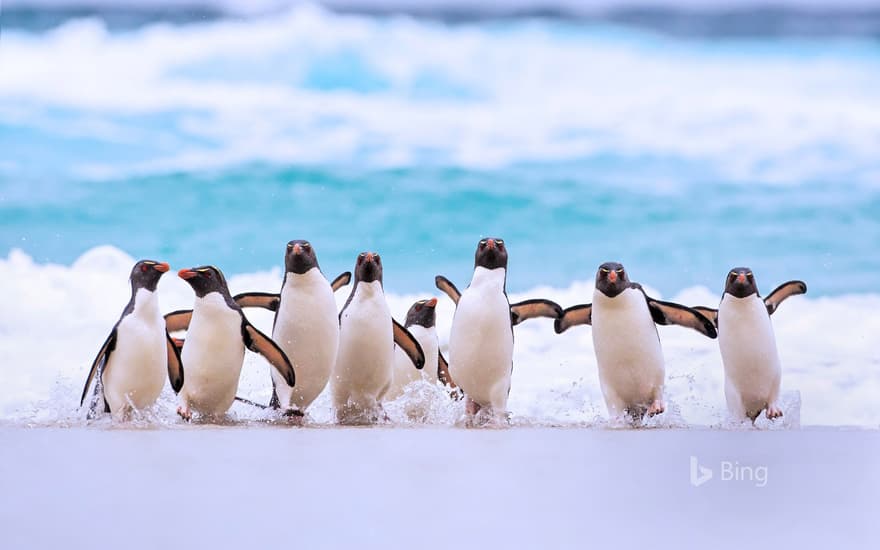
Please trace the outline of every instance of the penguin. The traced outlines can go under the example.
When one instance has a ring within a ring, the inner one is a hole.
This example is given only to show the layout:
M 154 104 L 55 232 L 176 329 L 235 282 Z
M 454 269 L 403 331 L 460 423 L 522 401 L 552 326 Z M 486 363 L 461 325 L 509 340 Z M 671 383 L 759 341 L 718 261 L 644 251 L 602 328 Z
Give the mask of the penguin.
M 178 275 L 191 286 L 196 296 L 193 309 L 185 315 L 189 317 L 187 337 L 180 356 L 187 366 L 187 376 L 179 395 L 178 414 L 186 420 L 191 419 L 193 410 L 205 416 L 219 416 L 225 414 L 233 403 L 238 386 L 246 348 L 263 355 L 280 374 L 286 385 L 294 387 L 295 381 L 294 369 L 284 351 L 268 337 L 253 326 L 244 315 L 240 306 L 232 299 L 222 272 L 213 265 L 179 270 Z
M 722 298 L 717 310 L 704 307 L 696 307 L 717 326 L 719 344 L 725 376 L 725 395 L 729 411 L 735 418 L 755 421 L 763 410 L 770 420 L 784 416 L 779 403 L 781 376 L 781 364 L 770 317 L 784 300 L 792 296 L 806 293 L 807 287 L 803 281 L 795 280 L 786 282 L 779 286 L 765 298 L 760 297 L 752 270 L 746 267 L 736 267 L 728 273 Z
M 648 296 L 640 285 L 630 281 L 622 264 L 608 261 L 598 268 L 592 304 L 579 305 L 566 309 L 562 317 L 555 322 L 555 332 L 560 334 L 572 326 L 583 324 L 592 325 L 592 335 L 599 372 L 600 383 L 609 414 L 615 417 L 625 417 L 637 423 L 646 415 L 651 416 L 665 412 L 663 393 L 665 378 L 664 359 L 656 324 L 665 325 L 674 324 L 690 328 L 710 338 L 717 338 L 717 333 L 712 322 L 698 311 L 675 303 L 659 301 Z
M 157 285 L 161 276 L 170 269 L 167 263 L 141 259 L 133 267 L 130 275 L 131 297 L 120 318 L 116 323 L 93 361 L 82 392 L 81 407 L 92 381 L 96 379 L 92 402 L 87 418 L 94 418 L 100 409 L 113 415 L 127 417 L 130 412 L 148 407 L 155 403 L 163 388 L 166 374 L 174 391 L 178 392 L 184 383 L 184 373 L 179 353 L 166 330 L 158 304 Z
M 385 396 L 385 400 L 390 401 L 402 395 L 405 387 L 412 382 L 419 380 L 424 380 L 432 384 L 440 382 L 454 390 L 456 386 L 448 372 L 448 364 L 439 349 L 439 342 L 435 326 L 437 298 L 416 301 L 409 309 L 404 326 L 415 338 L 419 343 L 425 355 L 425 365 L 429 366 L 436 365 L 436 368 L 425 368 L 421 370 L 415 370 L 409 357 L 399 348 L 395 349 L 394 373 L 392 385 Z
M 381 403 L 393 380 L 393 356 L 395 343 L 405 352 L 416 369 L 422 369 L 425 363 L 425 356 L 421 346 L 409 331 L 392 318 L 383 292 L 383 270 L 380 255 L 372 252 L 362 252 L 357 258 L 354 274 L 354 286 L 339 316 L 340 338 L 338 355 L 331 379 L 332 396 L 337 422 L 345 423 L 375 422 L 386 418 Z
M 449 374 L 466 396 L 466 412 L 470 422 L 481 409 L 486 409 L 488 413 L 502 419 L 507 417 L 507 403 L 511 382 L 514 337 L 513 326 L 533 317 L 560 317 L 563 308 L 548 300 L 529 300 L 510 306 L 506 291 L 508 253 L 503 238 L 485 238 L 479 241 L 475 254 L 473 275 L 469 286 L 462 293 L 446 278 L 438 275 L 435 279 L 437 287 L 447 293 L 456 304 L 449 340 Z
M 339 323 L 334 291 L 350 282 L 351 272 L 346 272 L 337 277 L 333 283 L 329 283 L 320 270 L 314 247 L 307 240 L 291 240 L 287 245 L 285 255 L 285 273 L 280 294 L 254 293 L 245 293 L 234 296 L 234 301 L 242 307 L 262 307 L 275 312 L 272 337 L 292 362 L 297 375 L 297 385 L 292 388 L 285 383 L 278 371 L 270 370 L 273 387 L 272 397 L 269 404 L 271 408 L 284 410 L 286 416 L 302 416 L 310 405 L 326 387 L 338 352 L 339 334 Z

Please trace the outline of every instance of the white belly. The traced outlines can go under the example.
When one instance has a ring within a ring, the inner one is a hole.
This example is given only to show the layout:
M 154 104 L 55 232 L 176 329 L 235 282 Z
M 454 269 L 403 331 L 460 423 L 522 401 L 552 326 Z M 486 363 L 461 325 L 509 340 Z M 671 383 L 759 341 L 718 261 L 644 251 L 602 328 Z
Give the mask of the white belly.
M 157 307 L 149 315 L 136 311 L 124 317 L 117 327 L 117 344 L 104 368 L 102 379 L 104 395 L 112 413 L 117 413 L 129 407 L 140 409 L 151 406 L 158 398 L 163 388 L 167 374 L 167 351 L 164 321 Z
M 361 283 L 354 297 L 342 314 L 340 328 L 339 350 L 332 378 L 333 397 L 337 412 L 348 406 L 362 411 L 375 408 L 391 384 L 393 368 L 393 337 L 391 315 L 379 283 Z
M 413 325 L 407 328 L 420 344 L 425 356 L 425 364 L 422 370 L 416 369 L 408 355 L 400 349 L 395 346 L 394 355 L 394 369 L 392 386 L 385 396 L 385 400 L 393 400 L 400 396 L 407 385 L 418 380 L 423 380 L 433 384 L 438 382 L 437 370 L 439 347 L 435 326 L 428 329 L 418 325 Z
M 230 309 L 218 293 L 211 293 L 202 298 L 197 299 L 181 356 L 184 369 L 184 384 L 179 396 L 182 403 L 203 414 L 214 415 L 224 415 L 233 403 L 238 387 L 245 351 L 241 330 L 241 317 L 238 311 Z
M 316 399 L 326 386 L 337 357 L 339 341 L 339 323 L 335 300 L 330 285 L 316 267 L 304 274 L 289 273 L 281 293 L 281 302 L 273 330 L 273 339 L 289 357 L 296 374 L 296 386 L 291 388 L 275 368 L 270 371 L 281 406 L 285 408 L 293 408 L 303 411 Z
M 655 400 L 662 397 L 665 371 L 663 354 L 655 325 L 642 292 L 635 289 L 628 289 L 613 299 L 595 290 L 592 308 L 592 334 L 599 372 L 600 383 L 610 414 L 618 415 L 627 410 L 646 408 Z
M 451 329 L 449 344 L 449 362 L 450 374 L 468 397 L 480 405 L 491 407 L 498 413 L 506 412 L 507 400 L 510 388 L 513 351 L 513 335 L 510 317 L 509 303 L 503 291 L 504 269 L 487 270 L 481 267 L 477 267 L 471 284 L 462 294 L 456 309 Z
M 725 374 L 725 392 L 729 407 L 735 414 L 742 415 L 747 412 L 755 414 L 778 398 L 781 375 L 781 368 L 771 321 L 763 301 L 755 295 L 744 298 L 738 298 L 725 294 L 719 307 L 718 318 L 718 338 Z

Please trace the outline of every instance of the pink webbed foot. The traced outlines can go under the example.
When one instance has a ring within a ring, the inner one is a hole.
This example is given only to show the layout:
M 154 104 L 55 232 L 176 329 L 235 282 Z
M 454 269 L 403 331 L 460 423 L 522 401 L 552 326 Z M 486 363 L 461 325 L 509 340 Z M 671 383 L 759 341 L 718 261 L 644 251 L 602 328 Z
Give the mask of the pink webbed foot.
M 192 413 L 188 407 L 182 405 L 177 408 L 177 414 L 182 418 L 187 421 L 191 421 L 192 417 Z
M 473 416 L 477 414 L 481 409 L 481 405 L 472 400 L 469 396 L 466 399 L 466 411 L 469 416 Z
M 665 410 L 665 406 L 664 402 L 660 399 L 656 399 L 647 410 L 647 415 L 650 417 L 663 413 Z
M 783 416 L 783 411 L 776 403 L 768 405 L 766 411 L 766 415 L 768 419 L 772 419 L 779 418 Z

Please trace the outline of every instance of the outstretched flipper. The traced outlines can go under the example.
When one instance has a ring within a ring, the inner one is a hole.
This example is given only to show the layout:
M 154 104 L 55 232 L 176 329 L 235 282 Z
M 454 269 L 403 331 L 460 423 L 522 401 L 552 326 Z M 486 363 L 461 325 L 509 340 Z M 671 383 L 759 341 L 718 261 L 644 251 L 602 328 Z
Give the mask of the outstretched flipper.
M 404 351 L 413 363 L 416 369 L 421 369 L 424 367 L 425 359 L 424 353 L 419 343 L 407 329 L 403 325 L 399 324 L 396 320 L 392 319 L 394 343 Z
M 803 281 L 793 280 L 782 284 L 772 291 L 764 300 L 766 306 L 769 314 L 772 315 L 783 301 L 791 296 L 803 294 L 807 293 L 807 286 Z
M 457 289 L 455 285 L 445 277 L 441 275 L 437 275 L 435 278 L 435 284 L 437 288 L 447 294 L 457 306 L 462 293 Z
M 346 271 L 335 278 L 331 283 L 331 287 L 334 292 L 345 286 L 346 286 L 351 282 L 352 272 Z
M 100 377 L 101 372 L 106 364 L 115 348 L 117 340 L 117 331 L 115 325 L 114 327 L 97 354 L 92 364 L 83 389 L 82 393 L 80 406 L 84 405 L 83 404 L 89 388 L 97 373 Z M 101 384 L 99 379 L 98 384 Z
M 563 316 L 563 309 L 557 304 L 549 300 L 541 299 L 531 299 L 510 305 L 511 315 L 511 321 L 514 326 L 528 319 L 540 317 L 559 319 Z
M 184 382 L 184 373 L 179 349 L 175 340 L 171 338 L 166 330 L 167 356 L 167 368 L 169 377 L 169 381 L 174 392 L 178 393 L 182 387 Z M 182 349 L 182 340 L 180 347 Z
M 717 332 L 714 323 L 709 319 L 699 312 L 691 308 L 675 303 L 659 301 L 646 296 L 650 312 L 655 323 L 661 325 L 667 325 L 674 324 L 686 327 L 691 328 L 712 339 L 717 338 Z
M 554 324 L 555 332 L 560 334 L 569 328 L 578 325 L 591 325 L 592 320 L 591 318 L 592 304 L 583 304 L 570 307 L 564 310 L 561 316 L 557 318 Z
M 272 311 L 277 311 L 280 301 L 280 295 L 275 293 L 253 292 L 238 294 L 232 298 L 241 308 L 250 307 L 257 307 L 266 309 Z
M 718 311 L 719 310 L 703 306 L 696 306 L 696 307 L 691 308 L 700 313 L 714 324 L 717 329 L 718 326 Z
M 191 321 L 193 313 L 191 309 L 187 309 L 183 310 L 179 310 L 166 314 L 164 317 L 166 324 L 166 331 L 170 333 L 173 332 L 187 330 Z
M 245 345 L 250 350 L 260 354 L 269 361 L 272 366 L 278 370 L 289 386 L 293 387 L 295 384 L 295 375 L 293 367 L 287 356 L 281 348 L 272 340 L 251 324 L 246 318 L 242 317 L 242 334 Z

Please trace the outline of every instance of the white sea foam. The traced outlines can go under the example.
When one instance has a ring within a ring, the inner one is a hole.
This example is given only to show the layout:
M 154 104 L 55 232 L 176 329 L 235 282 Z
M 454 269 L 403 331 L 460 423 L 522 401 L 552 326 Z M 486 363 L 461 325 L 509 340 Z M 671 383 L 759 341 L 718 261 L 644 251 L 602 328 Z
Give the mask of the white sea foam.
M 71 266 L 40 264 L 18 250 L 0 261 L 0 278 L 4 287 L 3 313 L 0 317 L 0 422 L 45 424 L 82 424 L 84 415 L 78 408 L 80 391 L 90 363 L 128 298 L 127 277 L 134 259 L 113 247 L 98 247 L 86 253 Z M 876 347 L 880 326 L 880 295 L 852 295 L 835 297 L 798 297 L 788 300 L 773 317 L 783 364 L 784 423 L 779 427 L 806 425 L 835 425 L 880 426 L 880 409 L 875 402 L 880 392 L 880 348 Z M 515 367 L 509 405 L 516 425 L 608 426 L 588 327 L 577 327 L 557 337 L 549 320 L 532 320 L 516 328 Z M 726 418 L 718 343 L 680 327 L 659 327 L 667 363 L 667 396 L 670 411 L 647 424 L 651 426 L 702 426 L 731 427 Z M 420 399 L 431 423 L 451 424 L 461 416 L 463 406 L 433 388 L 413 387 L 403 398 L 387 407 L 395 423 L 408 423 L 409 400 Z M 258 356 L 248 353 L 239 394 L 266 403 L 271 389 L 266 363 Z M 538 296 L 554 299 L 565 307 L 590 300 L 592 284 L 576 283 L 566 289 L 540 288 L 511 297 L 511 301 Z M 192 306 L 192 291 L 173 274 L 163 278 L 159 286 L 161 307 L 167 311 Z M 233 276 L 229 281 L 232 292 L 277 290 L 280 284 L 280 268 L 270 272 Z M 146 424 L 176 425 L 173 394 L 167 386 L 159 405 L 142 421 Z M 387 288 L 392 313 L 401 320 L 413 300 L 438 293 L 427 281 L 424 294 L 400 295 Z M 687 304 L 715 304 L 719 296 L 704 288 L 691 288 L 669 298 Z M 438 308 L 438 331 L 445 351 L 453 310 L 450 300 L 442 296 Z M 330 402 L 325 392 L 310 411 L 315 424 L 331 422 Z M 233 407 L 234 417 L 244 421 L 271 418 L 269 414 L 238 404 Z M 258 327 L 270 332 L 271 313 L 249 310 L 248 315 Z M 341 306 L 347 292 L 343 290 L 337 296 Z M 760 419 L 759 427 L 771 427 L 765 419 Z
M 450 26 L 403 17 L 381 18 L 334 14 L 312 6 L 301 6 L 277 16 L 176 26 L 157 24 L 127 32 L 110 34 L 99 20 L 75 20 L 43 35 L 4 30 L 0 84 L 0 121 L 60 137 L 88 137 L 138 145 L 138 161 L 88 158 L 69 167 L 75 174 L 97 176 L 176 169 L 197 169 L 254 161 L 310 163 L 353 161 L 382 165 L 434 163 L 481 167 L 523 162 L 574 160 L 612 154 L 628 158 L 667 159 L 704 166 L 704 178 L 793 182 L 838 179 L 877 183 L 876 127 L 880 127 L 880 74 L 876 50 L 864 44 L 840 42 L 831 50 L 795 41 L 753 44 L 695 43 L 608 27 L 574 27 L 542 21 Z M 150 125 L 150 117 L 170 114 L 173 120 Z M 58 111 L 73 113 L 59 119 Z

